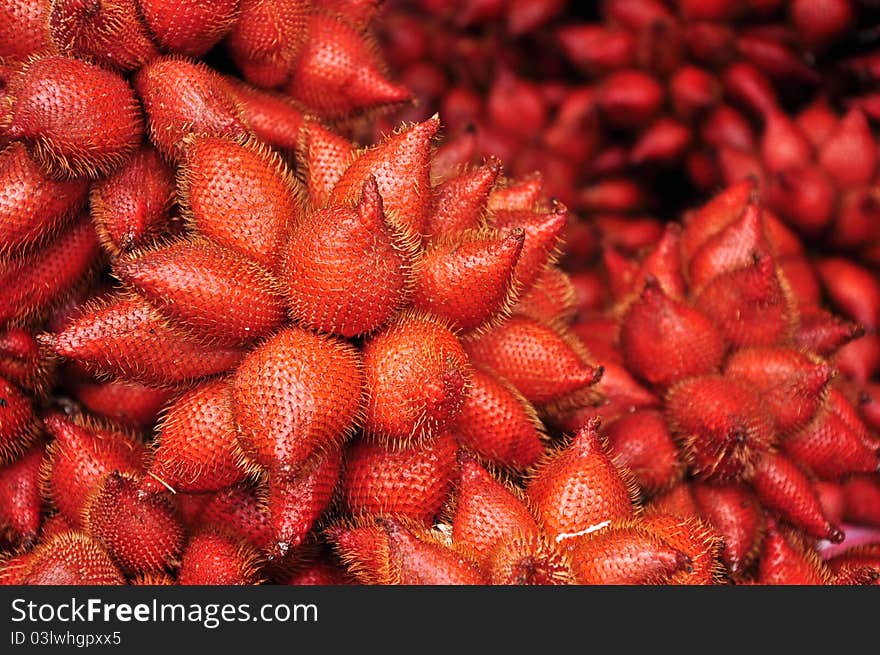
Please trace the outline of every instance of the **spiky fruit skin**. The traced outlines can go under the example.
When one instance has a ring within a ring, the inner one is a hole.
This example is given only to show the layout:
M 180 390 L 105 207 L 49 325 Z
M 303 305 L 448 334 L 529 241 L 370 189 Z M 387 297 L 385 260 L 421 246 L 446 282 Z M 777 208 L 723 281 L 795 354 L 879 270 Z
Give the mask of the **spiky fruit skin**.
M 317 114 L 333 119 L 359 112 L 396 104 L 409 100 L 411 96 L 409 90 L 384 78 L 381 71 L 381 63 L 360 32 L 342 16 L 315 11 L 309 16 L 305 39 L 293 69 L 293 74 L 286 90 L 295 99 Z
M 295 182 L 281 159 L 254 141 L 241 142 L 220 136 L 210 135 L 191 139 L 187 148 L 180 178 L 180 197 L 190 224 L 196 232 L 249 257 L 270 270 L 274 269 L 289 227 L 300 215 Z
M 503 323 L 467 340 L 465 344 L 468 354 L 474 363 L 484 367 L 512 383 L 529 401 L 538 405 L 562 400 L 569 395 L 587 388 L 599 380 L 602 371 L 586 361 L 585 353 L 578 350 L 557 331 L 547 326 L 525 317 L 514 316 Z
M 104 248 L 113 256 L 147 245 L 168 227 L 170 209 L 175 197 L 175 192 L 173 171 L 163 162 L 155 149 L 143 146 L 131 159 L 112 175 L 94 184 L 90 193 L 90 212 Z
M 176 57 L 162 57 L 154 60 L 139 70 L 133 80 L 134 87 L 143 103 L 147 118 L 148 133 L 153 144 L 165 158 L 171 161 L 178 161 L 185 151 L 184 138 L 189 134 L 234 137 L 247 137 L 249 130 L 240 110 L 219 74 L 202 64 Z
M 155 425 L 160 412 L 174 394 L 173 390 L 151 387 L 135 382 L 112 380 L 104 382 L 89 380 L 76 383 L 75 392 L 77 400 L 90 412 L 124 426 L 143 429 Z
M 340 448 L 333 448 L 326 452 L 320 452 L 308 460 L 291 475 L 284 476 L 269 474 L 268 493 L 266 500 L 274 535 L 274 552 L 283 556 L 293 547 L 297 547 L 304 542 L 312 528 L 328 508 L 333 497 L 339 480 L 342 463 L 342 453 Z
M 484 568 L 493 556 L 493 551 L 503 543 L 517 538 L 525 540 L 538 535 L 540 531 L 537 523 L 522 500 L 515 493 L 493 478 L 472 456 L 460 455 L 459 460 L 461 469 L 452 522 L 452 536 L 453 542 L 468 549 Z
M 667 396 L 667 416 L 678 438 L 683 441 L 694 472 L 702 477 L 722 481 L 739 478 L 748 470 L 756 453 L 768 448 L 776 441 L 772 421 L 761 404 L 760 398 L 745 385 L 717 375 L 690 378 L 671 388 Z
M 124 578 L 105 550 L 95 540 L 80 532 L 64 532 L 53 537 L 42 544 L 33 552 L 33 557 L 20 584 L 29 585 L 124 585 Z
M 413 300 L 413 306 L 422 311 L 429 311 L 448 321 L 454 328 L 466 331 L 476 329 L 491 318 L 506 310 L 513 294 L 514 271 L 525 237 L 523 230 L 515 230 L 507 235 L 474 235 L 473 240 L 460 237 L 450 244 L 434 242 L 419 261 Z
M 470 367 L 467 355 L 455 334 L 440 321 L 428 315 L 406 313 L 370 338 L 364 345 L 363 350 L 367 400 L 365 405 L 364 428 L 366 432 L 394 443 L 407 444 L 433 437 L 449 426 L 460 413 L 466 397 L 470 376 Z
M 350 337 L 371 332 L 382 326 L 407 300 L 412 262 L 412 250 L 405 236 L 386 219 L 381 198 L 375 180 L 371 178 L 365 183 L 357 208 L 331 207 L 310 212 L 292 227 L 281 259 L 280 276 L 284 286 L 284 294 L 293 318 L 301 324 L 323 331 Z
M 51 35 L 48 28 L 48 5 L 37 0 L 17 0 L 11 3 L 5 3 L 0 10 L 3 22 L 14 29 L 4 32 L 0 47 L 0 57 L 8 57 L 14 60 L 22 60 L 27 58 L 30 54 L 51 49 L 53 45 Z
M 248 81 L 260 87 L 281 87 L 289 78 L 294 64 L 305 39 L 308 15 L 311 3 L 306 0 L 295 0 L 291 2 L 280 0 L 241 0 L 240 16 L 229 36 L 228 43 L 231 57 Z
M 504 540 L 493 550 L 487 567 L 490 572 L 491 585 L 568 585 L 577 583 L 570 557 L 562 549 L 542 535 L 534 534 L 512 536 Z
M 10 463 L 26 450 L 37 436 L 38 425 L 32 402 L 23 392 L 4 378 L 0 377 L 0 434 L 0 462 Z
M 173 3 L 160 0 L 138 0 L 138 6 L 148 28 L 159 44 L 167 51 L 195 57 L 203 55 L 225 36 L 233 26 L 238 16 L 239 0 L 216 0 L 208 3 L 187 1 Z
M 335 545 L 343 561 L 347 563 L 351 571 L 366 583 L 410 585 L 478 585 L 487 583 L 487 577 L 469 557 L 441 542 L 437 535 L 431 531 L 407 524 L 403 519 L 388 517 L 378 517 L 361 525 L 340 526 L 332 532 Z
M 549 536 L 559 541 L 568 540 L 607 526 L 611 521 L 630 518 L 633 514 L 632 491 L 618 468 L 606 453 L 598 433 L 599 422 L 594 420 L 579 431 L 568 446 L 548 456 L 537 468 L 527 487 L 527 495 Z
M 666 386 L 687 377 L 714 372 L 720 367 L 725 351 L 725 345 L 721 335 L 711 321 L 702 314 L 671 298 L 656 284 L 647 284 L 639 299 L 632 304 L 622 322 L 620 337 L 621 350 L 627 367 L 642 378 L 655 385 Z
M 285 328 L 246 356 L 233 377 L 233 410 L 238 431 L 238 441 L 247 458 L 270 471 L 290 473 L 316 451 L 329 448 L 344 441 L 358 419 L 361 411 L 364 376 L 359 354 L 349 345 L 330 337 L 320 336 L 299 328 Z
M 178 582 L 182 585 L 252 585 L 259 581 L 258 566 L 260 558 L 256 550 L 248 544 L 224 532 L 213 530 L 205 530 L 191 536 L 183 552 L 178 573 Z
M 222 343 L 241 344 L 268 336 L 283 325 L 285 314 L 284 302 L 277 290 L 278 283 L 270 273 L 255 263 L 208 240 L 184 239 L 138 252 L 114 262 L 114 274 L 129 286 L 139 292 L 171 319 L 190 328 L 196 334 Z
M 44 418 L 46 430 L 54 439 L 48 451 L 48 456 L 42 476 L 44 494 L 59 511 L 71 527 L 77 528 L 81 526 L 83 512 L 90 498 L 106 476 L 115 471 L 133 475 L 142 475 L 144 471 L 145 450 L 142 444 L 124 432 L 108 429 L 86 420 L 73 420 L 56 413 Z
M 85 179 L 57 180 L 47 177 L 32 159 L 22 143 L 12 143 L 0 153 L 0 178 L 3 190 L 0 200 L 0 224 L 3 236 L 0 240 L 0 252 L 6 253 L 27 248 L 42 242 L 54 232 L 81 207 L 87 193 L 88 183 Z
M 148 494 L 138 490 L 138 480 L 112 472 L 104 480 L 89 502 L 84 512 L 84 522 L 86 531 L 104 546 L 123 571 L 130 573 L 158 572 L 172 567 L 182 550 L 185 541 L 183 525 L 175 513 L 174 506 L 168 497 L 156 494 Z
M 40 489 L 40 474 L 44 453 L 43 444 L 37 444 L 16 460 L 0 467 L 0 532 L 9 543 L 27 543 L 35 539 L 40 529 L 42 504 Z
M 251 128 L 256 136 L 271 147 L 287 150 L 296 150 L 299 146 L 301 130 L 306 120 L 303 110 L 290 99 L 282 94 L 257 88 L 252 85 L 244 83 L 235 78 L 228 77 L 224 79 L 231 85 L 231 93 L 238 102 L 246 122 Z
M 510 384 L 484 371 L 478 367 L 472 369 L 470 390 L 459 415 L 455 420 L 452 429 L 459 443 L 472 450 L 482 457 L 501 466 L 516 469 L 525 469 L 535 464 L 544 452 L 544 429 L 533 406 Z
M 144 129 L 143 114 L 133 90 L 121 76 L 80 60 L 51 55 L 31 61 L 11 84 L 6 108 L 0 122 L 9 137 L 22 139 L 28 144 L 34 157 L 47 172 L 57 177 L 94 176 L 109 172 L 121 164 L 139 145 Z M 93 136 L 97 132 L 103 134 L 100 143 L 96 143 Z
M 574 541 L 571 551 L 574 572 L 580 584 L 630 585 L 657 584 L 667 581 L 676 572 L 691 566 L 690 558 L 660 538 L 647 528 L 625 522 L 614 524 L 593 534 L 587 534 Z
M 606 430 L 606 435 L 610 449 L 632 473 L 641 488 L 650 493 L 656 493 L 669 488 L 685 474 L 685 464 L 679 458 L 678 450 L 662 414 L 654 410 L 643 409 L 627 414 L 610 424 Z
M 179 396 L 166 410 L 157 431 L 157 447 L 153 457 L 148 475 L 143 482 L 156 491 L 169 486 L 176 491 L 195 493 L 219 490 L 243 481 L 248 474 L 236 437 L 236 428 L 232 404 L 232 387 L 228 378 L 207 382 Z
M 137 0 L 116 0 L 106 1 L 97 6 L 81 0 L 55 0 L 50 7 L 48 24 L 54 41 L 60 52 L 76 57 L 95 60 L 103 65 L 127 71 L 136 69 L 160 54 L 140 19 Z
M 17 253 L 6 259 L 0 259 L 0 283 L 9 290 L 0 303 L 0 325 L 15 320 L 43 316 L 52 308 L 60 304 L 88 279 L 90 273 L 95 269 L 100 247 L 93 227 L 86 217 L 80 215 L 72 224 L 58 233 L 53 240 L 32 254 Z
M 357 439 L 346 448 L 340 492 L 342 500 L 352 515 L 369 514 L 394 514 L 430 525 L 441 512 L 457 479 L 456 442 L 451 435 L 445 433 L 419 446 L 396 449 L 367 438 Z
M 409 233 L 416 236 L 423 233 L 426 219 L 427 205 L 426 198 L 430 184 L 430 144 L 439 127 L 439 117 L 434 117 L 424 122 L 415 124 L 392 135 L 383 142 L 360 153 L 335 184 L 329 200 L 332 205 L 355 201 L 360 197 L 364 184 L 370 176 L 375 177 L 386 214 Z
M 190 530 L 195 531 L 211 527 L 219 528 L 236 536 L 262 551 L 268 551 L 272 546 L 274 538 L 274 531 L 265 497 L 265 490 L 245 484 L 241 484 L 225 488 L 213 494 L 188 496 L 190 501 L 196 501 L 191 509 L 194 515 L 186 519 Z

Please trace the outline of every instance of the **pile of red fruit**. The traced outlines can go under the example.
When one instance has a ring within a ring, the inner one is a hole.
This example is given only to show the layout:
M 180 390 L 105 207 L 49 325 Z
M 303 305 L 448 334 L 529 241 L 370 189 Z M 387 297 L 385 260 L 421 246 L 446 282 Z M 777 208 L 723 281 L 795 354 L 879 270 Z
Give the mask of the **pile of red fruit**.
M 773 84 L 794 79 L 801 95 L 817 93 L 838 41 L 859 27 L 859 12 L 848 0 L 826 1 L 820 21 L 806 3 L 610 1 L 588 26 L 563 1 L 426 1 L 380 10 L 374 0 L 0 0 L 0 583 L 17 584 L 862 584 L 880 580 L 880 542 L 851 547 L 850 526 L 880 526 L 880 388 L 871 382 L 880 361 L 880 283 L 869 267 L 875 255 L 876 101 L 865 93 L 839 118 L 836 97 L 797 106 Z M 672 178 L 686 176 L 657 211 L 686 213 L 667 224 L 637 214 Z M 841 63 L 865 77 L 874 64 L 869 54 Z M 548 33 L 561 47 L 524 64 Z M 388 74 L 380 42 L 399 75 Z

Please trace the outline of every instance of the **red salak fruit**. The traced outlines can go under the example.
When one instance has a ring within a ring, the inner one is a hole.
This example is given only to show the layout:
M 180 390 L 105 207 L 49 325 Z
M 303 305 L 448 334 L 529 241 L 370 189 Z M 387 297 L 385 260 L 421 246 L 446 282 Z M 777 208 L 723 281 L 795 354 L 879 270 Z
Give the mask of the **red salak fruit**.
M 347 337 L 371 332 L 385 324 L 392 315 L 402 308 L 408 296 L 414 252 L 413 245 L 402 231 L 386 218 L 381 197 L 374 178 L 370 177 L 365 184 L 357 207 L 329 207 L 309 212 L 290 228 L 288 242 L 282 251 L 279 273 L 291 316 L 302 325 Z
M 20 583 L 26 585 L 124 585 L 124 578 L 105 550 L 97 541 L 80 532 L 66 532 L 54 536 L 41 544 L 35 549 Z
M 637 409 L 631 413 L 625 414 L 607 426 L 605 434 L 611 451 L 632 473 L 641 488 L 649 493 L 658 493 L 668 489 L 683 478 L 686 467 L 684 462 L 679 459 L 677 446 L 673 439 L 665 419 L 660 412 L 650 409 Z
M 354 203 L 362 196 L 363 185 L 371 175 L 375 177 L 386 213 L 393 223 L 401 226 L 414 236 L 424 233 L 428 208 L 427 202 L 430 186 L 431 141 L 439 128 L 440 118 L 435 116 L 424 122 L 415 124 L 395 132 L 377 145 L 361 152 L 344 172 L 334 187 L 329 199 L 330 204 Z
M 153 144 L 168 161 L 179 162 L 186 148 L 185 137 L 189 134 L 236 138 L 245 137 L 249 134 L 249 128 L 237 103 L 220 74 L 202 63 L 175 57 L 161 57 L 152 61 L 138 71 L 133 79 L 133 84 L 143 104 L 147 118 L 149 137 Z
M 880 482 L 875 475 L 856 475 L 847 479 L 842 486 L 844 507 L 843 512 L 845 520 L 858 524 L 873 526 L 880 526 Z
M 212 526 L 219 528 L 244 540 L 259 550 L 267 551 L 273 546 L 274 532 L 266 502 L 266 488 L 245 484 L 229 486 L 213 494 L 187 495 L 180 494 L 182 511 L 185 505 L 184 497 L 193 505 L 193 515 L 186 522 L 191 532 Z M 204 503 L 199 502 L 204 499 Z
M 285 88 L 288 94 L 312 112 L 330 119 L 344 118 L 360 112 L 387 108 L 411 100 L 412 96 L 408 88 L 387 79 L 383 73 L 383 65 L 377 52 L 367 36 L 343 15 L 313 10 L 308 17 L 305 37 L 293 67 L 290 81 Z
M 527 496 L 547 534 L 558 542 L 567 542 L 605 527 L 615 520 L 629 519 L 634 513 L 633 497 L 635 489 L 629 473 L 615 463 L 607 453 L 599 433 L 599 419 L 594 419 L 587 423 L 573 438 L 569 444 L 548 455 L 536 468 L 526 487 Z
M 840 257 L 827 257 L 819 260 L 815 266 L 833 305 L 867 329 L 876 330 L 880 321 L 880 283 L 868 269 L 848 259 Z
M 230 31 L 237 20 L 240 0 L 212 0 L 208 2 L 193 0 L 137 0 L 140 13 L 151 34 L 165 51 L 196 57 L 202 56 L 216 44 Z
M 56 508 L 72 528 L 79 528 L 82 524 L 83 512 L 91 497 L 110 473 L 116 472 L 137 476 L 144 474 L 146 454 L 143 444 L 130 434 L 83 417 L 70 418 L 54 411 L 43 418 L 47 433 L 54 438 L 48 448 L 48 455 L 42 471 L 42 489 L 44 497 Z
M 449 433 L 443 433 L 419 446 L 394 448 L 363 436 L 346 447 L 340 490 L 340 497 L 350 515 L 373 514 L 392 514 L 430 525 L 440 514 L 458 477 L 458 466 L 456 458 L 457 443 Z
M 513 469 L 525 469 L 536 463 L 544 452 L 546 434 L 535 409 L 510 383 L 485 371 L 477 365 L 472 370 L 469 391 L 459 415 L 452 425 L 453 432 L 459 443 L 486 460 L 500 466 Z
M 219 490 L 245 480 L 248 474 L 236 436 L 236 427 L 233 413 L 232 384 L 227 378 L 207 382 L 179 396 L 166 409 L 156 430 L 157 444 L 149 470 L 140 488 L 158 491 L 169 487 L 175 491 L 193 493 Z
M 360 355 L 351 345 L 330 337 L 318 335 L 295 326 L 282 330 L 247 355 L 233 377 L 233 411 L 238 431 L 238 442 L 249 460 L 274 474 L 289 475 L 316 451 L 329 449 L 344 441 L 358 421 L 361 412 L 364 380 Z
M 700 519 L 692 517 L 683 518 L 674 514 L 653 511 L 641 519 L 641 524 L 661 539 L 688 557 L 691 566 L 681 568 L 670 575 L 669 583 L 679 585 L 709 585 L 718 583 L 723 570 L 719 560 L 722 544 L 722 536 Z
M 227 41 L 230 56 L 246 80 L 260 87 L 280 87 L 289 80 L 297 57 L 306 39 L 308 18 L 312 3 L 308 0 L 241 0 L 239 17 L 232 28 Z
M 555 259 L 562 231 L 567 220 L 567 208 L 556 202 L 549 210 L 517 210 L 501 209 L 491 213 L 490 224 L 497 229 L 506 232 L 521 229 L 525 232 L 525 237 L 515 269 L 514 278 L 522 290 L 531 288 L 538 278 Z
M 83 521 L 85 531 L 104 546 L 123 571 L 129 574 L 163 571 L 174 566 L 184 546 L 185 538 L 183 525 L 176 514 L 174 505 L 168 496 L 144 492 L 138 489 L 139 483 L 137 479 L 113 471 L 105 477 L 84 510 Z
M 349 585 L 354 583 L 352 579 L 340 565 L 331 559 L 329 555 L 319 555 L 319 556 L 298 561 L 292 573 L 283 583 L 287 585 L 308 586 Z
M 314 208 L 326 207 L 333 190 L 337 183 L 356 157 L 356 152 L 352 143 L 347 139 L 329 129 L 316 120 L 306 120 L 302 127 L 297 142 L 298 164 L 301 169 L 308 195 L 309 204 Z
M 490 193 L 495 186 L 501 169 L 500 161 L 492 158 L 483 165 L 472 170 L 466 170 L 441 182 L 435 186 L 426 219 L 425 232 L 428 237 L 435 239 L 442 237 L 453 237 L 463 232 L 481 227 L 485 216 Z M 436 153 L 432 162 L 432 179 L 436 177 L 433 171 L 437 158 Z
M 880 469 L 880 443 L 867 437 L 867 431 L 858 419 L 857 429 L 847 423 L 834 409 L 829 395 L 829 402 L 817 412 L 810 423 L 783 441 L 782 445 L 785 452 L 796 459 L 807 469 L 820 478 L 827 480 L 838 480 L 850 473 L 870 473 Z M 848 407 L 851 412 L 853 407 L 844 399 Z
M 0 463 L 11 463 L 23 453 L 37 437 L 39 433 L 39 420 L 35 412 L 32 399 L 3 377 L 0 377 Z
M 32 159 L 22 143 L 12 143 L 0 153 L 0 233 L 0 254 L 12 253 L 44 243 L 46 239 L 55 235 L 62 224 L 74 216 L 83 205 L 89 192 L 87 179 L 57 180 L 47 177 Z
M 5 553 L 0 556 L 0 586 L 5 586 L 18 585 L 22 584 L 25 577 L 31 564 L 34 560 L 34 550 L 26 550 L 16 553 Z
M 151 387 L 135 382 L 120 380 L 99 381 L 95 380 L 83 380 L 73 384 L 75 398 L 89 411 L 98 416 L 103 417 L 121 425 L 137 429 L 149 428 L 155 424 L 160 412 L 174 394 L 173 390 Z
M 464 342 L 465 348 L 473 363 L 483 367 L 513 384 L 527 400 L 538 405 L 560 402 L 588 388 L 601 379 L 602 367 L 591 364 L 586 353 L 575 339 L 546 325 L 522 316 L 514 316 L 506 321 L 485 330 L 482 334 L 469 336 Z
M 722 537 L 721 559 L 731 574 L 738 575 L 745 571 L 757 556 L 763 533 L 764 522 L 760 504 L 751 491 L 741 485 L 715 485 L 693 482 L 690 487 L 695 502 L 700 514 Z
M 772 257 L 756 254 L 752 265 L 716 277 L 701 290 L 694 300 L 694 307 L 715 322 L 725 339 L 733 346 L 767 345 L 788 339 L 793 332 L 795 319 L 793 301 L 781 277 L 782 273 L 776 265 Z
M 468 393 L 471 371 L 467 355 L 455 334 L 441 321 L 429 315 L 407 312 L 368 339 L 363 346 L 363 361 L 366 389 L 364 431 L 392 443 L 408 445 L 429 439 L 448 428 L 461 412 Z
M 542 174 L 538 172 L 523 178 L 514 180 L 503 180 L 501 184 L 492 188 L 487 203 L 486 207 L 489 212 L 494 214 L 500 211 L 529 211 L 534 209 L 541 197 L 544 182 Z
M 874 145 L 874 138 L 865 115 L 859 108 L 853 108 L 846 113 L 824 141 L 818 154 L 818 160 L 820 164 L 834 180 L 840 188 L 846 189 L 869 184 L 874 176 L 878 160 L 878 154 Z
M 693 376 L 712 373 L 718 370 L 726 350 L 721 334 L 712 321 L 702 313 L 668 296 L 655 280 L 649 279 L 637 300 L 632 303 L 621 321 L 620 336 L 620 350 L 628 369 L 643 379 L 653 384 L 664 387 Z
M 141 19 L 138 0 L 107 0 L 97 3 L 86 0 L 54 0 L 50 3 L 49 16 L 49 28 L 54 42 L 59 52 L 66 55 L 94 61 L 108 67 L 129 71 L 139 68 L 160 54 Z
M 298 185 L 282 159 L 254 140 L 242 141 L 221 137 L 209 136 L 189 139 L 178 177 L 178 196 L 189 224 L 194 231 L 246 256 L 271 270 L 275 268 L 282 245 L 287 238 L 289 226 L 296 224 L 300 216 Z
M 42 444 L 37 444 L 13 462 L 0 466 L 0 538 L 11 544 L 29 544 L 35 540 L 40 529 L 42 504 L 40 489 L 40 473 L 45 449 Z
M 757 455 L 774 445 L 776 439 L 772 418 L 751 386 L 722 375 L 706 375 L 686 379 L 671 387 L 666 396 L 666 416 L 674 435 L 682 444 L 691 470 L 701 478 L 722 482 L 740 478 L 748 473 Z
M 7 27 L 0 34 L 0 58 L 10 58 L 14 60 L 26 59 L 32 53 L 50 50 L 54 47 L 48 25 L 49 4 L 39 0 L 14 0 L 0 5 L 0 23 Z
M 273 531 L 273 553 L 282 557 L 288 553 L 290 549 L 298 546 L 304 542 L 312 528 L 328 508 L 333 497 L 340 475 L 342 464 L 342 453 L 341 448 L 336 447 L 314 455 L 291 474 L 269 474 L 266 502 Z
M 44 170 L 56 177 L 96 176 L 108 173 L 119 166 L 140 144 L 144 129 L 142 111 L 134 92 L 125 79 L 115 73 L 78 59 L 51 55 L 30 60 L 11 82 L 0 118 L 0 126 L 8 137 L 23 140 Z M 96 133 L 102 134 L 98 142 L 94 137 Z
M 579 584 L 628 585 L 661 584 L 668 581 L 669 577 L 678 571 L 692 568 L 691 560 L 687 555 L 661 539 L 650 530 L 640 525 L 638 521 L 615 521 L 603 529 L 572 539 L 570 546 L 572 566 Z
M 85 282 L 99 261 L 100 246 L 93 226 L 86 215 L 80 215 L 71 225 L 55 234 L 53 240 L 31 254 L 17 254 L 6 259 L 0 257 L 0 285 L 5 290 L 0 302 L 0 324 L 6 324 L 11 320 L 28 318 L 43 314 L 48 310 L 62 303 Z
M 520 296 L 512 309 L 512 313 L 522 315 L 547 324 L 558 329 L 572 322 L 578 310 L 578 295 L 573 281 L 566 272 L 555 266 L 549 266 L 542 272 L 528 291 Z
M 238 102 L 246 122 L 258 138 L 271 147 L 287 150 L 296 150 L 299 146 L 300 132 L 306 120 L 303 110 L 286 96 L 280 93 L 261 89 L 230 76 L 223 77 L 230 87 L 230 92 Z M 351 147 L 348 141 L 344 142 Z
M 137 152 L 118 170 L 108 177 L 94 183 L 90 192 L 90 213 L 102 245 L 108 253 L 115 256 L 138 247 L 145 246 L 162 235 L 169 225 L 171 207 L 175 199 L 174 171 L 164 163 L 156 150 L 145 145 Z
M 509 536 L 498 544 L 492 551 L 487 567 L 490 575 L 490 582 L 494 585 L 568 585 L 577 583 L 570 557 L 560 546 L 543 535 L 534 533 L 528 534 L 517 533 Z
M 48 361 L 41 349 L 35 335 L 30 330 L 13 327 L 0 332 L 0 376 L 5 378 L 19 387 L 38 396 L 42 396 L 52 379 L 55 368 L 52 362 Z
M 241 360 L 243 352 L 237 348 L 207 345 L 173 326 L 148 301 L 133 294 L 114 295 L 102 301 L 92 302 L 59 333 L 41 335 L 41 339 L 59 356 L 70 359 L 93 373 L 114 376 L 155 386 L 174 386 L 227 371 Z
M 476 585 L 487 584 L 487 577 L 466 553 L 448 545 L 433 531 L 406 523 L 404 519 L 389 517 L 376 517 L 371 520 L 349 526 L 340 525 L 330 530 L 329 535 L 342 559 L 349 569 L 359 580 L 368 584 L 436 585 Z
M 785 435 L 802 426 L 815 416 L 821 404 L 824 390 L 834 375 L 834 369 L 829 363 L 816 357 L 811 357 L 794 348 L 771 346 L 761 346 L 741 349 L 730 356 L 725 365 L 725 374 L 746 381 L 759 393 L 773 417 L 778 435 Z
M 256 263 L 207 239 L 189 237 L 172 241 L 156 247 L 137 251 L 113 262 L 114 275 L 146 298 L 176 324 L 184 325 L 194 334 L 223 344 L 241 344 L 264 338 L 279 328 L 284 322 L 286 314 L 284 302 L 278 290 L 278 283 L 271 273 Z
M 260 582 L 260 555 L 249 543 L 223 531 L 214 529 L 203 529 L 189 538 L 180 560 L 180 566 L 178 572 L 178 583 L 182 585 L 252 585 Z
M 845 534 L 827 518 L 816 491 L 807 475 L 790 459 L 779 453 L 766 453 L 756 459 L 750 481 L 753 488 L 763 504 L 779 514 L 784 520 L 814 537 L 839 542 L 843 540 Z
M 821 585 L 830 583 L 830 571 L 815 553 L 788 539 L 772 521 L 768 527 L 763 543 L 756 582 L 763 585 Z
M 463 450 L 458 457 L 461 469 L 452 518 L 452 539 L 455 544 L 466 548 L 485 569 L 498 546 L 515 538 L 525 539 L 538 535 L 540 531 L 536 521 L 523 501 L 521 492 L 496 480 L 489 472 L 478 463 L 474 456 Z
M 477 329 L 488 321 L 505 317 L 516 293 L 514 272 L 525 238 L 524 230 L 515 229 L 505 234 L 498 234 L 475 232 L 461 234 L 452 241 L 434 240 L 417 262 L 412 304 L 418 310 L 432 313 L 445 320 L 455 329 L 466 331 Z

